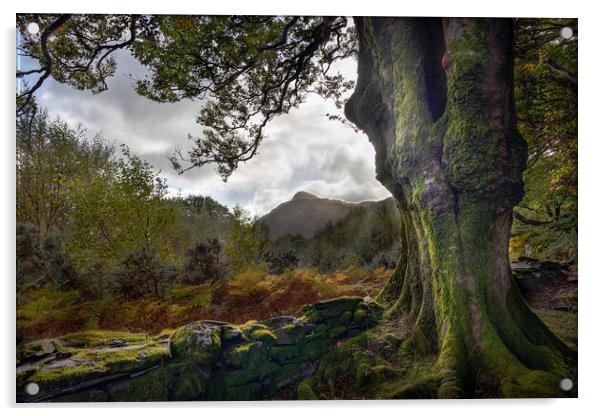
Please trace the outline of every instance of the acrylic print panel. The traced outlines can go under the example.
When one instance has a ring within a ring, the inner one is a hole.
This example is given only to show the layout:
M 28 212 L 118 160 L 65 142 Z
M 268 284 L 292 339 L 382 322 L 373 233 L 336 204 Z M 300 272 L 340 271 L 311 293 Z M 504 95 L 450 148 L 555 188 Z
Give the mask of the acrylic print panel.
M 577 397 L 577 19 L 422 18 L 135 15 L 59 15 L 17 14 L 17 300 L 17 402 L 391 399 Z

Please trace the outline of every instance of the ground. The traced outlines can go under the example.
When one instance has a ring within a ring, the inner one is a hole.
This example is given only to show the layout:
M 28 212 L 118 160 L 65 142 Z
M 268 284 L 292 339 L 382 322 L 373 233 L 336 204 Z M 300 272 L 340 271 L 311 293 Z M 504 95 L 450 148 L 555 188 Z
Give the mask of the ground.
M 43 388 L 41 400 L 106 401 L 192 400 L 323 399 L 348 399 L 435 398 L 437 385 L 430 385 L 436 355 L 401 353 L 399 347 L 411 333 L 410 321 L 404 316 L 388 319 L 381 319 L 382 309 L 372 301 L 364 302 L 361 297 L 344 297 L 333 300 L 316 302 L 302 308 L 297 318 L 281 317 L 238 325 L 230 325 L 216 321 L 203 321 L 153 335 L 138 333 L 92 330 L 79 332 L 55 338 L 28 343 L 18 349 L 17 384 L 22 387 L 33 381 Z M 543 274 L 543 278 L 524 286 L 523 295 L 540 318 L 573 349 L 577 348 L 577 282 L 575 270 L 565 268 L 561 273 Z M 498 397 L 499 393 L 483 376 L 473 390 L 476 398 Z M 19 401 L 29 399 L 24 394 Z

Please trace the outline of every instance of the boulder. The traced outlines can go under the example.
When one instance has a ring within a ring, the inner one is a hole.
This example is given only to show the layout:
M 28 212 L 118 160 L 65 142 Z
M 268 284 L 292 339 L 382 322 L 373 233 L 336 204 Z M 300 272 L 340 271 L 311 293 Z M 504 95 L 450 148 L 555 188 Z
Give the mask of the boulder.
M 382 307 L 371 301 L 364 302 L 360 297 L 343 297 L 304 306 L 302 317 L 281 316 L 239 326 L 217 321 L 198 321 L 154 337 L 139 334 L 105 331 L 85 331 L 54 339 L 35 341 L 18 349 L 17 380 L 17 402 L 43 401 L 119 401 L 214 400 L 251 400 L 279 397 L 280 392 L 291 388 L 314 373 L 321 359 L 339 340 L 375 325 L 382 318 Z M 40 386 L 40 393 L 30 397 L 26 392 L 26 385 L 33 382 Z M 311 396 L 309 389 L 301 388 L 307 398 Z
M 230 325 L 224 325 L 226 326 L 222 326 L 222 339 L 224 342 L 231 341 L 239 341 L 244 339 L 245 338 L 243 333 L 241 329 L 237 327 Z
M 341 297 L 318 302 L 308 305 L 302 307 L 301 312 L 308 318 L 313 321 L 323 321 L 328 319 L 340 317 L 342 315 L 346 312 L 353 312 L 358 304 L 362 301 L 362 297 Z
M 221 327 L 211 323 L 200 321 L 178 328 L 170 337 L 170 349 L 172 357 L 188 359 L 199 364 L 204 364 L 212 362 L 220 355 L 221 347 Z

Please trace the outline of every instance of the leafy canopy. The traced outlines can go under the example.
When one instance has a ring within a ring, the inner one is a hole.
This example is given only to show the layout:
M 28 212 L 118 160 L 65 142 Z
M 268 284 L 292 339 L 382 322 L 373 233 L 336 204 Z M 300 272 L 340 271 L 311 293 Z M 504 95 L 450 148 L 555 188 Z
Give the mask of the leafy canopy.
M 17 25 L 24 38 L 20 53 L 38 62 L 40 67 L 16 73 L 18 78 L 34 81 L 17 96 L 17 113 L 25 113 L 35 108 L 34 94 L 48 77 L 72 86 L 97 93 L 107 89 L 107 81 L 116 71 L 115 50 L 127 50 L 148 69 L 146 77 L 136 80 L 136 91 L 141 95 L 159 102 L 173 102 L 185 99 L 197 100 L 201 108 L 196 122 L 204 127 L 203 137 L 191 137 L 193 148 L 185 155 L 178 149 L 172 159 L 175 168 L 180 172 L 209 163 L 216 163 L 218 172 L 225 179 L 243 162 L 253 158 L 264 135 L 264 126 L 277 115 L 287 113 L 302 102 L 308 93 L 317 93 L 341 106 L 343 94 L 353 88 L 353 82 L 345 80 L 340 73 L 331 73 L 333 62 L 355 55 L 355 32 L 344 17 L 219 16 L 93 15 L 23 15 L 17 15 Z M 28 22 L 35 22 L 41 27 L 40 36 L 29 35 L 26 30 Z
M 523 254 L 540 257 L 574 258 L 576 254 L 577 234 L 577 72 L 578 29 L 577 19 L 518 19 L 516 26 L 515 92 L 519 131 L 527 141 L 529 148 L 527 168 L 524 174 L 525 182 L 525 196 L 515 211 L 514 237 L 511 245 Z M 560 36 L 560 30 L 565 27 L 572 27 L 573 34 L 568 40 Z

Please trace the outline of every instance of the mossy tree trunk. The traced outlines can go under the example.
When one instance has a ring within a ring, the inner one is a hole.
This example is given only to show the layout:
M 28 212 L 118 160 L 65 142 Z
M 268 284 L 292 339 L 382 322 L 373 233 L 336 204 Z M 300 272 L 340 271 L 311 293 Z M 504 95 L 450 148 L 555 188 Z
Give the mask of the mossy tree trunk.
M 379 297 L 391 317 L 407 315 L 413 326 L 412 334 L 402 345 L 400 354 L 434 354 L 438 357 L 433 374 L 439 397 L 470 397 L 490 394 L 504 396 L 554 396 L 562 394 L 558 382 L 569 373 L 567 362 L 574 354 L 530 311 L 513 283 L 508 258 L 508 247 L 513 207 L 523 196 L 522 174 L 526 161 L 526 143 L 517 131 L 513 92 L 513 21 L 509 19 L 417 18 L 355 18 L 359 38 L 359 75 L 356 89 L 346 107 L 346 116 L 367 133 L 376 150 L 377 177 L 395 196 L 401 213 L 402 255 L 394 275 Z

